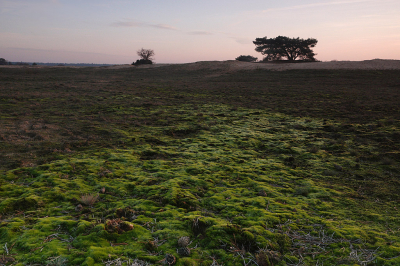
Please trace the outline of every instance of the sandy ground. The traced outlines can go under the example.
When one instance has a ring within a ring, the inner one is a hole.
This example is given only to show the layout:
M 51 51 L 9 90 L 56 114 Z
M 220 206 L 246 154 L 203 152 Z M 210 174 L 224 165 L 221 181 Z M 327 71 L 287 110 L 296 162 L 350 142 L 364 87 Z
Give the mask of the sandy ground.
M 242 62 L 233 60 L 227 61 L 202 61 L 193 63 L 181 64 L 163 64 L 143 65 L 138 68 L 153 68 L 173 66 L 178 66 L 187 68 L 188 70 L 209 69 L 216 69 L 230 72 L 231 71 L 261 69 L 267 69 L 280 71 L 294 69 L 353 69 L 376 70 L 387 70 L 400 69 L 400 60 L 395 60 L 373 59 L 375 60 L 355 61 L 340 61 L 320 62 L 298 63 L 256 63 Z M 110 69 L 115 69 L 136 68 L 136 66 L 128 65 L 120 65 L 101 67 L 99 68 Z M 48 66 L 0 66 L 0 67 L 17 68 L 45 68 Z M 56 66 L 55 68 L 63 68 L 63 66 Z M 65 66 L 71 68 L 83 68 L 81 67 L 73 67 Z
M 200 62 L 185 64 L 189 69 L 196 69 L 207 68 L 224 69 L 233 71 L 238 70 L 264 69 L 277 70 L 302 69 L 356 69 L 375 70 L 379 70 L 400 69 L 400 60 L 388 60 L 374 59 L 376 60 L 356 61 L 341 61 L 321 62 L 299 63 L 252 63 L 236 61 L 220 61 L 204 62 Z
M 355 61 L 340 61 L 320 62 L 298 63 L 256 63 L 242 62 L 233 60 L 227 61 L 202 61 L 193 63 L 181 64 L 163 64 L 143 65 L 138 68 L 153 68 L 173 66 L 185 67 L 187 70 L 212 69 L 229 72 L 233 71 L 259 69 L 267 69 L 279 71 L 293 69 L 354 69 L 377 70 L 383 70 L 400 69 L 400 60 L 391 60 L 373 59 L 375 60 Z M 116 65 L 118 66 L 103 67 L 106 68 L 114 69 L 127 68 L 135 68 L 135 66 L 127 65 Z

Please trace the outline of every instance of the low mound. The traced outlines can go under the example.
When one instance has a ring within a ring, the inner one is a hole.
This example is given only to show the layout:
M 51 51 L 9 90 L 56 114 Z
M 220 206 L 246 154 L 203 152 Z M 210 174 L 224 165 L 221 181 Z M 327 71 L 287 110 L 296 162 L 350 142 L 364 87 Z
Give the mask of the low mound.
M 400 69 L 400 60 L 389 60 L 373 59 L 375 60 L 355 61 L 341 61 L 319 62 L 307 62 L 297 63 L 277 62 L 259 63 L 235 61 L 206 61 L 186 64 L 188 69 L 201 69 L 205 68 L 218 69 L 224 69 L 232 71 L 243 70 L 262 69 L 279 70 L 302 69 L 343 69 L 376 70 L 383 70 Z

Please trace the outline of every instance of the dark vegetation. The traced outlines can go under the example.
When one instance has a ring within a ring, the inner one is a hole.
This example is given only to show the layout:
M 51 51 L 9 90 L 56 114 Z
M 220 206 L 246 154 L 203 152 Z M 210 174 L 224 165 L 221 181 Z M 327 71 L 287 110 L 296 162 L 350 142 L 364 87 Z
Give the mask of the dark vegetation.
M 257 58 L 249 55 L 245 56 L 246 55 L 242 55 L 238 57 L 234 60 L 248 62 L 253 62 L 257 61 Z
M 5 59 L 4 58 L 0 58 L 0 65 L 8 65 L 11 63 L 9 62 Z
M 291 38 L 283 36 L 279 36 L 275 38 L 269 38 L 265 37 L 261 38 L 257 38 L 253 42 L 256 46 L 256 51 L 262 53 L 260 54 L 266 55 L 263 61 L 270 61 L 283 60 L 285 59 L 291 62 L 296 60 L 307 61 L 311 62 L 316 61 L 315 56 L 316 55 L 311 48 L 315 47 L 318 41 L 313 38 L 304 39 L 296 38 Z
M 153 62 L 151 60 L 139 59 L 137 60 L 135 60 L 137 61 L 131 64 L 133 65 L 137 65 L 135 66 L 146 64 L 153 64 Z
M 139 60 L 135 60 L 137 61 L 131 64 L 134 65 L 150 64 L 153 64 L 153 61 L 151 60 L 154 60 L 153 57 L 155 55 L 154 50 L 150 49 L 146 49 L 142 48 L 141 49 L 137 51 L 137 55 L 141 58 Z
M 167 67 L 116 69 L 92 68 L 0 68 L 0 264 L 15 265 L 226 265 L 400 265 L 399 177 L 400 171 L 400 109 L 398 103 L 400 96 L 400 71 L 301 70 L 277 72 L 264 70 L 228 72 L 205 69 L 190 69 L 185 64 Z

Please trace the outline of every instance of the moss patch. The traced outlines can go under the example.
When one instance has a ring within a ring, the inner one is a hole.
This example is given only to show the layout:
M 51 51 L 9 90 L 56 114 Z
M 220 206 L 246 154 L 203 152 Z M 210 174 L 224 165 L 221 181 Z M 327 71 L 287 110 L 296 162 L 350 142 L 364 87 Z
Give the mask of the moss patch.
M 244 106 L 204 99 L 209 93 L 182 89 L 179 93 L 160 83 L 146 93 L 114 93 L 115 84 L 95 98 L 83 96 L 82 109 L 52 109 L 46 115 L 58 117 L 63 110 L 70 117 L 79 112 L 78 127 L 61 129 L 42 121 L 18 124 L 19 136 L 31 139 L 51 148 L 52 158 L 32 165 L 19 164 L 0 173 L 0 263 L 20 265 L 116 265 L 136 261 L 140 265 L 170 263 L 177 265 L 311 265 L 318 263 L 329 265 L 361 265 L 368 262 L 372 265 L 396 265 L 400 254 L 398 176 L 400 171 L 397 156 L 399 121 L 388 117 L 362 123 L 356 119 L 352 122 L 332 115 L 326 118 L 282 111 Z M 69 138 L 72 142 L 57 142 L 57 148 L 46 142 L 46 134 L 60 133 L 60 140 Z M 226 76 L 208 78 L 210 87 L 225 80 Z M 69 93 L 59 92 L 58 105 L 67 101 Z M 168 102 L 162 99 L 163 93 L 176 97 L 177 101 Z M 256 72 L 239 74 L 243 78 L 258 77 Z M 193 97 L 193 102 L 180 101 L 181 97 Z M 10 130 L 3 138 L 17 138 Z M 203 76 L 202 72 L 192 75 L 193 79 Z M 261 82 L 279 87 L 279 83 Z M 44 138 L 34 140 L 38 134 Z

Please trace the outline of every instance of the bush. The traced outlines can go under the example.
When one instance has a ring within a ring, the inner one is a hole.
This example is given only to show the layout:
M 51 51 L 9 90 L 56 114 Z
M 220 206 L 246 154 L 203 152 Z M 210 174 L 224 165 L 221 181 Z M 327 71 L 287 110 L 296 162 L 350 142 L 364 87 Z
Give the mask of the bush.
M 0 65 L 7 65 L 8 63 L 8 61 L 3 58 L 0 58 Z
M 142 59 L 138 60 L 135 60 L 137 61 L 131 64 L 133 65 L 137 65 L 148 64 L 152 64 L 154 63 L 150 60 Z
M 248 55 L 247 56 L 243 55 L 240 56 L 236 58 L 237 61 L 252 62 L 258 61 L 257 60 L 258 58 Z

